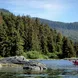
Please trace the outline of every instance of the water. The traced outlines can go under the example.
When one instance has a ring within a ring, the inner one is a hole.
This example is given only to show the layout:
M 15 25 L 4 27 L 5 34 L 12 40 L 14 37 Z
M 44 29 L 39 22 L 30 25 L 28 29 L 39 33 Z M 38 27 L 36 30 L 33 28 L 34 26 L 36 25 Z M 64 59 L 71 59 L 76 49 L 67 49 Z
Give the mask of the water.
M 72 65 L 74 64 L 70 61 L 66 60 L 38 60 L 38 61 L 47 65 L 48 69 L 45 71 L 41 72 L 37 72 L 33 71 L 35 72 L 23 70 L 23 68 L 21 67 L 4 67 L 0 68 L 0 78 L 78 78 L 78 66 Z

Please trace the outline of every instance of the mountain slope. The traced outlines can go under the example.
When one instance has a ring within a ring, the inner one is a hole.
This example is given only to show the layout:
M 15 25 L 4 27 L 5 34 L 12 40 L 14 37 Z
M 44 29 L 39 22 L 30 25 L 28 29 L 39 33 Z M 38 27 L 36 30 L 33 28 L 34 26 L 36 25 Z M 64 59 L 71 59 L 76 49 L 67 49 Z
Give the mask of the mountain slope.
M 68 37 L 76 42 L 78 41 L 78 22 L 70 23 L 66 23 L 53 21 L 48 20 L 39 18 L 42 23 L 44 23 L 48 24 L 51 28 L 55 29 L 59 32 L 60 32 L 64 35 Z
M 10 14 L 12 13 L 5 9 L 0 9 L 0 14 L 2 11 L 2 13 L 6 14 Z
M 51 28 L 55 29 L 59 32 L 60 32 L 64 35 L 68 37 L 73 40 L 73 41 L 78 42 L 78 22 L 70 23 L 66 23 L 53 21 L 48 20 L 40 18 L 39 17 L 40 22 L 44 23 L 45 25 L 45 23 L 49 25 Z M 7 14 L 12 14 L 12 13 L 5 9 L 0 9 L 0 14 L 1 12 Z
M 36 18 L 34 21 L 31 17 L 27 16 L 16 16 L 12 14 L 6 15 L 7 14 L 2 14 L 1 17 L 2 21 L 0 25 L 0 56 L 4 57 L 11 56 L 22 55 L 26 56 L 26 58 L 36 59 L 43 58 L 60 58 L 71 57 L 75 57 L 76 55 L 76 53 L 73 42 L 64 36 L 60 33 L 58 33 L 50 28 L 48 25 L 40 23 L 40 21 Z

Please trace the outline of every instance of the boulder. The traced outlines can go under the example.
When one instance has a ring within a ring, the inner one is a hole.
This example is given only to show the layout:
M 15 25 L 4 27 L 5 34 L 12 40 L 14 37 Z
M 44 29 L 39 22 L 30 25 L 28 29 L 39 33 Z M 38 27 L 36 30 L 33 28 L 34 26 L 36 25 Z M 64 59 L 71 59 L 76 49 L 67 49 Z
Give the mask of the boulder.
M 7 57 L 0 60 L 0 63 L 8 63 L 19 64 L 23 64 L 28 61 L 24 56 L 14 56 L 12 57 Z
M 47 69 L 46 65 L 43 64 L 39 62 L 30 60 L 31 61 L 27 60 L 24 56 L 15 56 L 13 57 L 7 57 L 0 60 L 0 63 L 9 64 L 23 64 L 23 66 L 24 64 L 23 69 L 35 71 L 42 71 Z M 0 67 L 1 67 L 1 66 L 0 65 Z
M 46 65 L 43 64 L 38 62 L 35 62 L 31 61 L 33 62 L 30 61 L 26 63 L 23 67 L 23 69 L 35 71 L 42 71 L 47 69 Z

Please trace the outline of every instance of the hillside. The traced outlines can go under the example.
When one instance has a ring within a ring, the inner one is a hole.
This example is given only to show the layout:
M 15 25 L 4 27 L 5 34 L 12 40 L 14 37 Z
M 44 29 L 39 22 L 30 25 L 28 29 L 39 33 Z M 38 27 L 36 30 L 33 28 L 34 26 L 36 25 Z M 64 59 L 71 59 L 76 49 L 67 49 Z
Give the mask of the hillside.
M 45 19 L 39 18 L 40 22 L 46 24 L 48 24 L 52 29 L 56 29 L 57 31 L 61 33 L 65 36 L 69 38 L 75 42 L 78 42 L 78 22 L 70 23 L 66 23 L 54 21 L 47 20 Z M 8 14 L 12 14 L 12 13 L 5 9 L 0 9 L 0 13 L 3 12 L 1 13 Z
M 70 23 L 66 23 L 54 21 L 47 20 L 45 19 L 39 18 L 39 19 L 41 23 L 48 24 L 52 29 L 56 29 L 57 31 L 61 33 L 65 36 L 69 38 L 75 42 L 78 42 L 78 22 Z M 0 9 L 0 12 L 2 12 L 6 14 L 10 14 L 12 13 L 5 9 Z
M 77 52 L 76 48 L 74 48 L 74 45 L 72 41 L 65 37 L 60 33 L 56 33 L 58 32 L 54 30 L 47 25 L 40 22 L 38 18 L 35 19 L 35 20 L 28 16 L 16 16 L 12 14 L 7 15 L 3 13 L 1 13 L 0 18 L 1 16 L 0 21 L 1 21 L 0 26 L 0 56 L 4 57 L 11 56 L 19 55 L 23 55 L 27 58 L 35 59 L 40 58 L 61 58 L 70 57 L 74 57 L 76 56 L 76 52 Z
M 0 14 L 2 11 L 2 13 L 6 14 L 10 14 L 12 13 L 5 9 L 0 9 Z
M 73 41 L 78 42 L 78 22 L 70 23 L 66 23 L 53 21 L 48 20 L 39 18 L 42 23 L 48 24 L 51 28 L 55 29 L 59 32 L 60 32 L 64 35 L 68 37 L 73 40 Z

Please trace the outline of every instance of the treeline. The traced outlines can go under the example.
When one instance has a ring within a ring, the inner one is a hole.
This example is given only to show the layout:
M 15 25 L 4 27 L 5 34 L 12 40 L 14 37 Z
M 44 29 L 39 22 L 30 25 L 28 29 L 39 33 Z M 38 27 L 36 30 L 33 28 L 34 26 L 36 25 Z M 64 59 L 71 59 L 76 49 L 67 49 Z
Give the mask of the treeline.
M 42 23 L 46 23 L 51 27 L 56 29 L 60 28 L 58 29 L 62 28 L 61 29 L 74 30 L 78 30 L 78 22 L 65 23 L 63 22 L 56 21 L 52 21 L 40 18 L 39 19 Z
M 61 33 L 57 33 L 56 30 L 51 29 L 47 24 L 40 23 L 39 19 L 38 18 L 34 19 L 33 19 L 29 16 L 16 16 L 12 14 L 7 15 L 2 13 L 0 15 L 0 56 L 4 57 L 11 56 L 20 55 L 24 55 L 28 58 L 60 58 L 75 57 L 77 53 L 77 49 L 73 42 L 67 38 L 63 36 L 62 35 Z
M 45 24 L 46 22 L 51 28 L 55 29 L 59 32 L 61 32 L 64 36 L 68 37 L 74 41 L 74 42 L 78 42 L 78 22 L 67 23 L 61 22 L 57 21 L 59 22 L 55 21 L 52 21 L 44 19 L 38 18 L 41 20 L 39 21 Z

